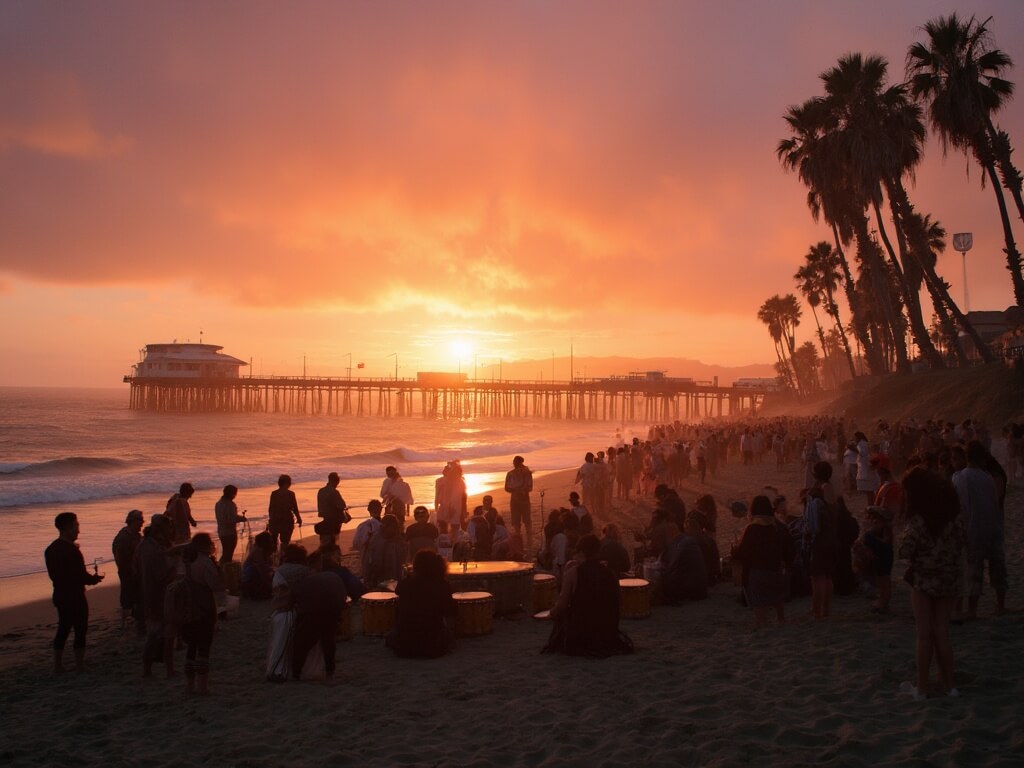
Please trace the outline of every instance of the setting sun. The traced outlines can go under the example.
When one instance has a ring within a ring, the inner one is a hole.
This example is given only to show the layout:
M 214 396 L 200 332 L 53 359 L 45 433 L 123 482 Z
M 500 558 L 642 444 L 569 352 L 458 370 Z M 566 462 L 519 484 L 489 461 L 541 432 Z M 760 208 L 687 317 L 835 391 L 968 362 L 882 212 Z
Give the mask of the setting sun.
M 458 338 L 450 341 L 450 348 L 451 352 L 457 359 L 461 360 L 469 357 L 473 355 L 475 350 L 473 343 L 463 338 Z

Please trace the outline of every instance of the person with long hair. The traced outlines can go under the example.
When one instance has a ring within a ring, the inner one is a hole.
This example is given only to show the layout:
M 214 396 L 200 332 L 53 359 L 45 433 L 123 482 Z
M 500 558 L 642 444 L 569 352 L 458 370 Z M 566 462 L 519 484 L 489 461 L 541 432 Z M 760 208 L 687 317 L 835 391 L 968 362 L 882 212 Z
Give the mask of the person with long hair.
M 950 620 L 955 600 L 961 589 L 962 559 L 966 547 L 967 537 L 956 489 L 944 478 L 919 467 L 909 472 L 902 481 L 906 506 L 907 526 L 905 536 L 899 548 L 899 556 L 910 562 L 905 578 L 912 586 L 911 602 L 916 624 L 916 684 L 904 681 L 899 688 L 918 701 L 927 696 L 930 669 L 933 656 L 937 661 L 940 690 L 950 696 L 959 696 L 954 684 L 953 654 L 949 631 Z

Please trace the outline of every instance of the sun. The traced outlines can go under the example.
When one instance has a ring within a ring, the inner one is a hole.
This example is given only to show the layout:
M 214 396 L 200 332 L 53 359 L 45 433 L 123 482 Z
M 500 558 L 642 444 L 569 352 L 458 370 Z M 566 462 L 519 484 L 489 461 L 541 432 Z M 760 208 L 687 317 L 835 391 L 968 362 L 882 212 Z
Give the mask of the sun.
M 460 360 L 468 358 L 472 356 L 474 352 L 474 345 L 469 341 L 463 338 L 458 338 L 450 341 L 450 351 L 456 358 Z

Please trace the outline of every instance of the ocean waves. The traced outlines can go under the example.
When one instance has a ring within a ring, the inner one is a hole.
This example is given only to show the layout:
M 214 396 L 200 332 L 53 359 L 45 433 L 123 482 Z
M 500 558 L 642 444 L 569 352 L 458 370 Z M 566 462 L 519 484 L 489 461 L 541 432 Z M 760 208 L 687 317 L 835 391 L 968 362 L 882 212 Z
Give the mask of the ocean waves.
M 74 456 L 65 458 L 36 462 L 17 462 L 0 464 L 0 479 L 13 476 L 22 477 L 26 476 L 39 477 L 56 476 L 65 477 L 98 472 L 114 472 L 122 470 L 130 464 L 124 459 L 108 457 L 92 457 Z
M 449 461 L 458 460 L 462 461 L 492 457 L 504 457 L 541 451 L 553 446 L 552 442 L 544 439 L 511 441 L 495 443 L 479 443 L 472 439 L 461 442 L 450 443 L 433 450 L 417 450 L 401 446 L 385 451 L 364 453 L 323 459 L 326 463 L 335 462 L 341 464 L 362 464 L 375 462 L 381 464 L 442 464 Z

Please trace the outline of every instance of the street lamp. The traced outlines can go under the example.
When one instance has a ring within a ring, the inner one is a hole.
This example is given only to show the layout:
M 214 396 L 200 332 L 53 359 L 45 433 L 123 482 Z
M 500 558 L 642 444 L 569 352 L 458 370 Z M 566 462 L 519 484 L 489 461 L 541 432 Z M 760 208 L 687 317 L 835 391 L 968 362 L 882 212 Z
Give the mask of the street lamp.
M 972 248 L 973 242 L 973 238 L 972 233 L 956 233 L 953 237 L 953 245 L 954 249 L 960 252 L 962 257 L 963 278 L 964 286 L 964 311 L 969 313 L 969 302 L 966 265 L 966 253 Z
M 386 356 L 395 358 L 395 373 L 394 377 L 397 382 L 398 378 L 398 353 L 396 352 Z
M 350 381 L 351 377 L 352 363 L 352 353 L 350 352 L 344 354 L 348 359 L 348 365 L 346 369 L 347 371 L 347 377 Z

